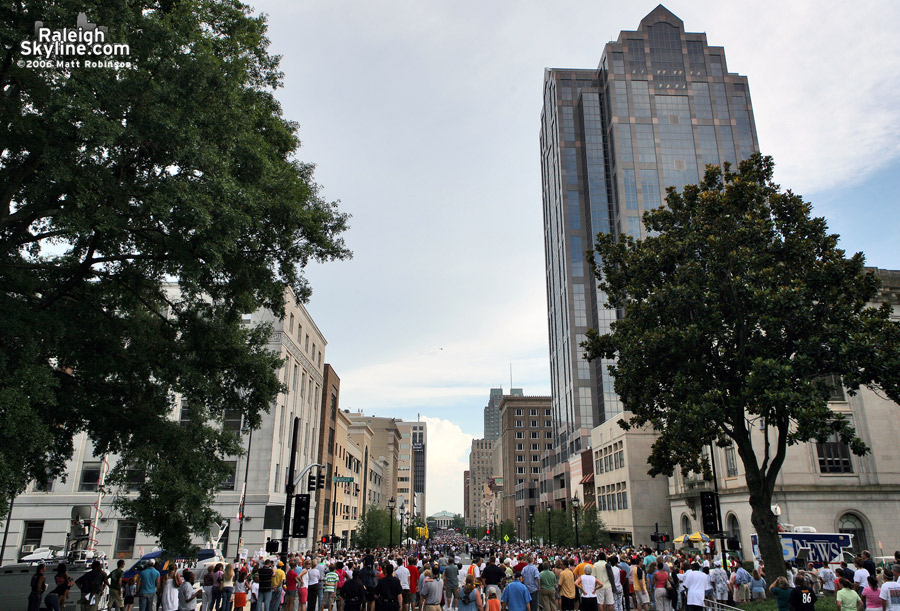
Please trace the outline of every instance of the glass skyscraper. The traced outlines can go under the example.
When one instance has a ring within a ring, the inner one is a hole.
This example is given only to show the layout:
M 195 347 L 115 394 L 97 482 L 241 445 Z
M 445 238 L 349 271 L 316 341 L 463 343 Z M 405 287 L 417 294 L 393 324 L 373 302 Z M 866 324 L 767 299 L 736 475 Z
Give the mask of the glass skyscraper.
M 599 291 L 584 252 L 592 250 L 597 233 L 643 237 L 642 212 L 662 205 L 667 187 L 699 182 L 706 164 L 735 163 L 759 150 L 746 77 L 728 72 L 723 47 L 708 46 L 705 34 L 685 32 L 682 20 L 660 5 L 644 18 L 636 31 L 622 31 L 616 41 L 606 44 L 598 69 L 546 69 L 544 80 L 540 138 L 552 394 L 556 449 L 552 478 L 564 478 L 564 461 L 587 446 L 591 429 L 623 411 L 605 362 L 586 362 L 580 345 L 590 327 L 607 333 L 617 313 L 604 307 L 605 295 Z M 544 491 L 565 490 L 562 480 Z M 556 501 L 564 498 L 554 491 Z

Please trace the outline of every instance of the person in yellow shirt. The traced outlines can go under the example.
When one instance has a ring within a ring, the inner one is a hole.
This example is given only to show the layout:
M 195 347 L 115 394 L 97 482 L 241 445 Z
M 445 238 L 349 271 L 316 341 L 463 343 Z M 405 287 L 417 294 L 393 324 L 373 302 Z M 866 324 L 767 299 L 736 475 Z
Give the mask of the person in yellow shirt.
M 636 557 L 632 559 L 631 573 L 634 592 L 635 607 L 636 611 L 648 611 L 650 606 L 649 594 L 647 589 L 646 576 L 642 562 Z
M 286 578 L 286 574 L 283 569 L 285 563 L 279 561 L 273 572 L 272 581 L 272 607 L 269 608 L 278 609 L 281 602 L 282 590 L 284 582 Z
M 576 579 L 584 575 L 584 567 L 590 564 L 586 559 L 583 559 L 581 563 L 576 566 L 573 571 L 575 579 Z
M 575 565 L 574 559 L 569 558 L 567 565 L 560 574 L 558 580 L 558 584 L 560 596 L 560 607 L 561 611 L 575 611 L 576 593 L 575 582 L 576 578 L 573 569 Z

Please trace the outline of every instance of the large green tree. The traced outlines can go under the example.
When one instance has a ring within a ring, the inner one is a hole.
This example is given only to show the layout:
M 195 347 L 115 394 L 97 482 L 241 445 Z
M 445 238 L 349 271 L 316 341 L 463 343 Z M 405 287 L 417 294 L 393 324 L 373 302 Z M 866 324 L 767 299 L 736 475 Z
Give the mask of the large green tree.
M 279 58 L 269 53 L 265 20 L 234 0 L 135 0 L 128 2 L 18 0 L 0 5 L 0 372 L 0 514 L 31 479 L 43 482 L 62 475 L 76 434 L 86 431 L 96 456 L 111 456 L 118 462 L 107 485 L 112 489 L 130 478 L 138 493 L 120 499 L 120 508 L 169 549 L 187 549 L 192 533 L 204 534 L 217 517 L 210 504 L 227 471 L 221 457 L 241 452 L 238 437 L 220 424 L 230 409 L 255 428 L 281 389 L 277 376 L 278 358 L 265 349 L 269 329 L 243 327 L 240 315 L 263 307 L 282 315 L 287 285 L 301 301 L 311 293 L 302 271 L 306 263 L 350 256 L 340 237 L 348 218 L 320 196 L 311 165 L 297 160 L 297 125 L 284 118 L 272 91 L 280 86 Z M 90 21 L 108 28 L 107 41 L 130 45 L 131 68 L 29 68 L 20 53 L 20 41 L 33 40 L 36 19 L 52 29 L 74 27 L 82 10 Z M 172 420 L 174 396 L 184 395 L 191 408 L 187 427 Z M 181 287 L 177 295 L 167 294 L 160 284 L 175 279 Z
M 399 522 L 395 516 L 393 520 L 393 529 L 391 525 L 391 515 L 389 511 L 374 505 L 369 505 L 364 511 L 359 521 L 356 538 L 356 544 L 362 548 L 388 547 L 392 545 L 399 545 L 403 538 Z M 390 541 L 393 535 L 393 542 Z
M 702 453 L 707 443 L 734 444 L 744 467 L 752 515 L 768 577 L 773 579 L 784 572 L 776 519 L 771 510 L 773 490 L 789 446 L 838 435 L 858 456 L 868 451 L 848 419 L 828 408 L 829 380 L 839 379 L 851 393 L 864 384 L 900 401 L 900 325 L 889 320 L 890 306 L 868 307 L 878 295 L 879 279 L 864 267 L 862 253 L 848 257 L 837 247 L 838 236 L 828 233 L 824 219 L 811 217 L 811 206 L 799 196 L 773 183 L 773 159 L 756 155 L 740 164 L 738 173 L 709 167 L 701 184 L 668 191 L 667 206 L 644 214 L 648 237 L 642 241 L 599 235 L 596 247 L 596 274 L 611 306 L 624 312 L 609 335 L 591 334 L 585 343 L 587 357 L 617 359 L 610 368 L 624 406 L 634 414 L 624 427 L 650 425 L 659 433 L 648 459 L 651 474 L 671 475 L 675 468 L 709 474 L 710 466 Z

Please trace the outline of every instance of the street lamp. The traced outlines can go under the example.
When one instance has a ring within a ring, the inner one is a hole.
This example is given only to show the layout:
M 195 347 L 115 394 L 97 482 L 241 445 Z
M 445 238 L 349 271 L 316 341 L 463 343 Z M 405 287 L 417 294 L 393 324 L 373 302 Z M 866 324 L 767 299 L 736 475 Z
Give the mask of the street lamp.
M 251 445 L 252 445 L 252 437 L 253 429 L 249 427 L 249 424 L 245 421 L 240 431 L 241 435 L 249 432 L 248 439 L 247 453 L 244 458 L 245 462 L 245 477 L 240 500 L 239 511 L 240 518 L 239 523 L 237 556 L 240 557 L 240 551 L 243 545 L 243 541 L 242 537 L 245 514 L 246 489 L 248 483 Z M 228 551 L 223 550 L 223 555 Z
M 552 509 L 550 505 L 549 504 L 546 508 L 548 523 L 548 545 L 551 545 L 551 515 Z
M 522 539 L 521 522 L 521 515 L 517 515 L 517 529 L 516 533 L 517 539 L 521 540 Z
M 407 514 L 405 507 L 402 503 L 398 511 L 400 519 L 400 531 L 401 539 L 400 546 L 402 549 L 404 542 L 403 538 L 404 528 L 404 520 Z
M 528 535 L 527 539 L 530 540 L 533 538 L 533 524 L 535 512 L 534 511 L 534 507 L 532 506 L 529 511 L 528 520 Z
M 390 511 L 390 525 L 389 548 L 393 551 L 393 531 L 394 511 L 396 506 L 395 503 L 396 502 L 394 497 L 391 497 L 388 502 L 388 507 Z
M 576 490 L 575 495 L 571 502 L 573 510 L 574 515 L 575 541 L 576 547 L 579 547 L 578 515 L 578 510 L 580 505 L 580 501 Z

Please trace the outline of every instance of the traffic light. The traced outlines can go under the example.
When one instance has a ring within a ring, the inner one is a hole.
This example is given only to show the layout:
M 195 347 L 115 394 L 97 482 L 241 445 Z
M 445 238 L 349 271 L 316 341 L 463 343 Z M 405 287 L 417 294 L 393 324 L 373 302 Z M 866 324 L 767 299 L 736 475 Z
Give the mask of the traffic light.
M 711 535 L 718 533 L 719 529 L 717 514 L 717 504 L 716 493 L 711 491 L 702 491 L 700 495 L 702 518 L 702 526 L 705 533 Z
M 729 537 L 726 541 L 726 549 L 729 551 L 740 551 L 740 543 L 738 537 Z
M 659 533 L 655 532 L 653 534 L 652 532 L 650 539 L 654 542 L 658 542 L 659 540 Z
M 667 533 L 660 533 L 658 536 L 658 541 L 663 543 L 667 543 L 670 539 L 670 535 Z
M 275 539 L 270 539 L 266 542 L 265 547 L 266 553 L 270 554 L 274 554 L 278 553 L 280 545 L 280 541 Z
M 314 492 L 317 488 L 317 480 L 316 475 L 311 472 L 308 476 L 308 484 L 307 488 L 308 492 Z
M 292 536 L 296 538 L 304 538 L 308 536 L 308 530 L 310 503 L 310 494 L 297 494 L 295 497 L 294 511 L 292 525 Z
M 319 473 L 318 476 L 317 483 L 318 481 L 317 486 L 320 490 L 325 488 L 325 474 L 323 473 Z
M 327 544 L 328 540 L 328 537 L 326 536 L 322 536 L 321 541 L 321 542 L 323 545 Z

